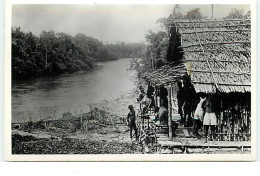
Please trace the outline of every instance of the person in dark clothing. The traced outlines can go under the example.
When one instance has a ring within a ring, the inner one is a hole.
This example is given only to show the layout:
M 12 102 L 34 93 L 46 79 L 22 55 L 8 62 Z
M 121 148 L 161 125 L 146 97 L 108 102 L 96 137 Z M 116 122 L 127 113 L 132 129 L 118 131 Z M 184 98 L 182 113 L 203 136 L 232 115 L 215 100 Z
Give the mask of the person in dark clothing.
M 148 85 L 147 92 L 147 98 L 152 98 L 153 97 L 154 89 L 151 85 Z
M 151 102 L 150 103 L 148 108 L 155 108 L 154 92 L 154 87 L 153 87 L 150 85 L 148 85 L 147 94 L 146 93 L 147 97 L 148 98 L 149 98 Z
M 160 97 L 162 98 L 163 97 L 167 97 L 168 95 L 168 91 L 164 86 L 163 84 L 160 88 Z
M 160 88 L 159 92 L 160 102 L 160 106 L 164 106 L 167 110 L 168 108 L 168 100 L 167 95 L 168 97 L 168 91 L 164 86 L 163 84 Z
M 132 140 L 132 131 L 134 128 L 136 139 L 136 140 L 138 139 L 137 136 L 137 129 L 135 121 L 136 117 L 135 118 L 135 113 L 134 109 L 132 105 L 129 105 L 128 108 L 130 111 L 127 116 L 128 126 L 129 124 L 130 130 L 130 136 Z
M 184 88 L 182 86 L 182 82 L 179 82 L 177 83 L 178 87 L 177 97 L 178 103 L 177 101 L 178 105 L 178 114 L 180 114 L 181 118 L 181 123 L 184 123 L 183 115 L 183 111 L 184 97 L 185 96 L 184 93 Z
M 184 102 L 185 100 L 184 105 L 184 122 L 185 126 L 189 126 L 192 122 L 191 114 L 193 107 L 193 103 L 196 92 L 194 87 L 191 83 L 190 81 L 190 77 L 188 75 L 187 77 L 189 78 L 184 79 Z

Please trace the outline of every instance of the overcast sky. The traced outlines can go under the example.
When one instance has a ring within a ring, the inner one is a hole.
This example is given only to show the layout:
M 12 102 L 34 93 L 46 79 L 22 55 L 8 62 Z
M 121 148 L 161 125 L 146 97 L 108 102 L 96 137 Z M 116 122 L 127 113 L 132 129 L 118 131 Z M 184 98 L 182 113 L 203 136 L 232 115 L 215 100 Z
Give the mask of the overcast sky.
M 30 31 L 37 35 L 44 30 L 48 31 L 52 29 L 56 32 L 64 32 L 68 34 L 74 35 L 78 33 L 82 33 L 93 37 L 106 43 L 114 43 L 123 41 L 127 43 L 132 42 L 141 42 L 145 41 L 145 33 L 150 30 L 157 32 L 162 29 L 159 24 L 156 24 L 156 20 L 162 17 L 168 17 L 174 7 L 173 3 L 172 5 L 13 5 L 12 12 L 12 26 L 20 27 L 25 32 Z M 247 5 L 214 5 L 214 18 L 221 18 L 227 15 L 232 8 L 243 9 L 247 12 L 251 7 Z M 200 8 L 202 15 L 211 17 L 211 5 L 180 5 L 180 12 L 184 14 L 188 11 L 195 8 Z

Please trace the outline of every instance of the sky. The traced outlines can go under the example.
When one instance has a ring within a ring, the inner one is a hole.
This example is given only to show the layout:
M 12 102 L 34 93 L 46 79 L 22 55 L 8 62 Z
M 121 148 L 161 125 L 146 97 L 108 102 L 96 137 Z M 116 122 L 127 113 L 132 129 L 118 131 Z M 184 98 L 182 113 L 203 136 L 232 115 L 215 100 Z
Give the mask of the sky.
M 164 17 L 168 17 L 174 8 L 174 4 L 166 5 L 60 5 L 56 5 L 36 4 L 32 5 L 24 4 L 16 4 L 12 6 L 12 26 L 17 27 L 21 27 L 22 31 L 26 32 L 30 31 L 36 35 L 39 35 L 43 30 L 47 31 L 52 30 L 56 32 L 64 32 L 68 34 L 75 35 L 78 33 L 82 33 L 95 38 L 105 43 L 110 43 L 123 42 L 128 43 L 141 42 L 145 42 L 145 34 L 150 30 L 157 32 L 162 29 L 160 24 L 156 23 L 157 19 Z M 231 5 L 214 5 L 214 18 L 221 18 L 227 16 L 232 8 L 242 9 L 246 12 L 250 9 L 250 5 L 239 5 L 233 4 Z M 200 8 L 202 15 L 211 17 L 211 5 L 179 5 L 181 14 L 184 14 L 188 11 L 195 8 Z

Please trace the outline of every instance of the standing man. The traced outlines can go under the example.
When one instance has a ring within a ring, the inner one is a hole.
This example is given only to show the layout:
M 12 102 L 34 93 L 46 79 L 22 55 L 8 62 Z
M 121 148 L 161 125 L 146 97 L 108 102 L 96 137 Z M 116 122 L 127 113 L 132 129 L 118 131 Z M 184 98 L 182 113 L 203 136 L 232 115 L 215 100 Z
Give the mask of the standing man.
M 185 96 L 184 92 L 184 88 L 182 86 L 182 82 L 179 81 L 177 84 L 178 86 L 177 99 L 178 103 L 177 101 L 178 105 L 178 114 L 180 114 L 181 118 L 181 124 L 185 123 L 184 122 L 183 112 L 184 96 Z
M 184 122 L 185 126 L 190 126 L 192 122 L 191 114 L 193 109 L 193 102 L 195 98 L 196 94 L 195 88 L 194 87 L 191 83 L 190 77 L 187 75 L 185 75 L 183 82 L 184 80 L 184 91 L 185 97 L 184 95 L 185 99 L 184 97 L 185 100 L 184 105 Z
M 161 85 L 160 90 L 159 88 L 160 94 L 159 92 L 160 100 L 160 106 L 164 106 L 167 110 L 168 108 L 168 100 L 167 95 L 168 97 L 168 92 L 167 88 L 164 87 L 164 85 Z
M 129 105 L 128 108 L 130 111 L 128 114 L 127 118 L 128 124 L 130 128 L 130 136 L 132 140 L 132 131 L 134 128 L 136 139 L 136 140 L 138 139 L 137 136 L 137 129 L 135 121 L 136 120 L 135 113 L 134 109 L 132 105 Z
M 213 98 L 212 95 L 209 94 L 209 95 L 205 103 L 205 113 L 206 111 L 204 118 L 203 123 L 205 131 L 205 135 L 206 139 L 205 138 L 205 143 L 207 142 L 209 126 L 211 129 L 211 131 L 213 135 L 213 140 L 215 143 L 216 137 L 216 128 L 215 128 L 217 124 L 216 109 L 216 102 Z

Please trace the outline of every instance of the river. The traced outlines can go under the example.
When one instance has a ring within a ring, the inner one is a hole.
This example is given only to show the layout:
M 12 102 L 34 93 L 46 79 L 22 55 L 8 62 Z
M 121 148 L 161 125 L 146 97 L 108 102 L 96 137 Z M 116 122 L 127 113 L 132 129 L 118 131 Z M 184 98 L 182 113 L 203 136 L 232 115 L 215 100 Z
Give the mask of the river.
M 73 114 L 78 114 L 88 112 L 90 104 L 100 104 L 104 107 L 109 105 L 111 102 L 111 109 L 113 109 L 113 113 L 117 113 L 119 115 L 123 115 L 127 113 L 127 105 L 134 103 L 136 98 L 133 93 L 136 86 L 134 82 L 136 78 L 136 72 L 132 70 L 129 70 L 130 64 L 130 59 L 120 59 L 118 60 L 98 63 L 99 66 L 88 72 L 79 72 L 71 74 L 61 74 L 63 75 L 45 77 L 29 80 L 18 80 L 12 82 L 12 122 L 22 122 L 30 120 L 34 120 L 33 121 L 50 117 L 58 118 L 62 117 L 62 114 L 69 111 Z

